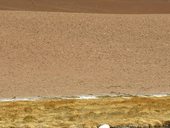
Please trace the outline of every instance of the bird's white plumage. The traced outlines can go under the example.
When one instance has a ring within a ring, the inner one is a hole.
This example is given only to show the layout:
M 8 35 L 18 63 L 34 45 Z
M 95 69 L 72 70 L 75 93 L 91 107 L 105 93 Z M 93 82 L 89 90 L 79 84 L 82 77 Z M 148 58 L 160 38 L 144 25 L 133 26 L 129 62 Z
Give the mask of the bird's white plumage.
M 100 128 L 109 128 L 111 127 L 107 124 L 104 124 L 99 127 Z

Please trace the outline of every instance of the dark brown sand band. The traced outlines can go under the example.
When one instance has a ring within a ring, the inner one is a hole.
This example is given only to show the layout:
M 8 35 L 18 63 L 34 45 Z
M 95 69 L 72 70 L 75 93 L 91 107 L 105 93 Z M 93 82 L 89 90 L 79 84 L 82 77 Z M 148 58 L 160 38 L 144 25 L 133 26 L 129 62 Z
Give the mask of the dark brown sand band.
M 86 13 L 104 13 L 123 14 L 164 14 L 162 13 L 169 14 L 170 12 L 170 0 L 0 0 L 0 10 L 8 10 L 27 11 L 43 11 L 62 12 L 67 12 Z

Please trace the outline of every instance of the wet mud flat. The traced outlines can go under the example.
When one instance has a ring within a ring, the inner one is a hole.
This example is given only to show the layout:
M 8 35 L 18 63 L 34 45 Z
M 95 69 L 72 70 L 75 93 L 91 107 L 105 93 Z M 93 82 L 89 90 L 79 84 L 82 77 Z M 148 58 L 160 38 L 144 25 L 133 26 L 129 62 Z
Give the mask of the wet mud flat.
M 138 127 L 149 128 L 153 127 L 165 128 L 163 127 L 170 128 L 170 97 L 168 96 L 166 97 L 100 97 L 96 99 L 61 99 L 57 98 L 51 99 L 44 99 L 32 101 L 24 101 L 0 102 L 0 128 L 35 128 L 39 127 L 46 128 L 96 128 L 101 124 L 105 123 L 109 124 L 114 128 L 140 128 Z

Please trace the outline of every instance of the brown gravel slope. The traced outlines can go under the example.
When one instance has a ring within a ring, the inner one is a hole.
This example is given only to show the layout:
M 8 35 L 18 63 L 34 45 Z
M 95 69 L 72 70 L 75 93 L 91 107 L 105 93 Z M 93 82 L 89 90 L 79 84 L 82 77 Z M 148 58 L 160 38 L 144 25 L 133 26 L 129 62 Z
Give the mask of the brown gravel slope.
M 40 95 L 44 96 L 67 95 L 115 93 L 128 93 L 132 94 L 149 93 L 166 93 L 170 92 L 170 15 L 129 15 L 99 14 L 85 14 L 41 12 L 32 12 L 0 11 L 0 97 L 27 96 L 36 96 Z
M 18 10 L 37 11 L 47 11 L 74 12 L 99 13 L 124 13 L 128 14 L 131 13 L 136 14 L 141 13 L 139 14 L 147 13 L 145 14 L 155 13 L 153 14 L 162 13 L 170 13 L 170 0 L 11 0 L 0 0 L 0 9 L 7 10 Z

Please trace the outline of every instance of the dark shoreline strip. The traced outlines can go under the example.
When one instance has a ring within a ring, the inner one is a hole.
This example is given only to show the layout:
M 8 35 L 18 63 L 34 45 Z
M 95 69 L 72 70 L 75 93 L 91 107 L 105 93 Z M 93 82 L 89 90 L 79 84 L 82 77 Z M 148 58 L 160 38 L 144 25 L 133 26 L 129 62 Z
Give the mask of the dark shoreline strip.
M 170 0 L 11 0 L 0 0 L 0 10 L 6 10 L 25 11 L 40 11 L 59 12 L 63 12 L 82 13 L 100 13 L 119 14 L 170 14 Z

